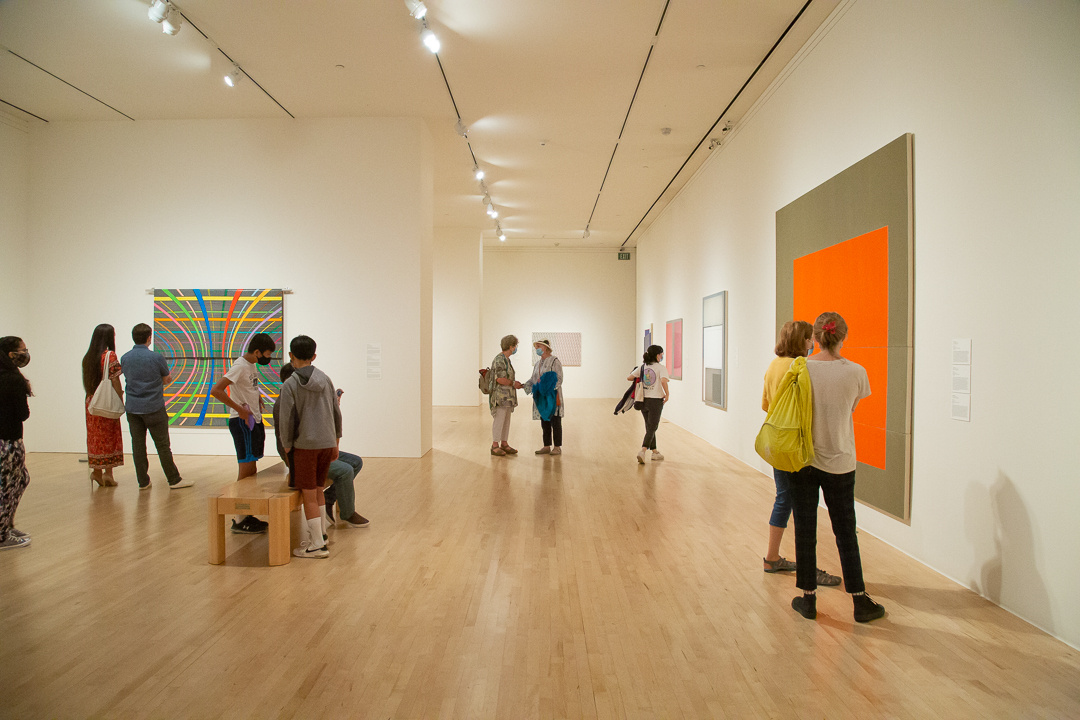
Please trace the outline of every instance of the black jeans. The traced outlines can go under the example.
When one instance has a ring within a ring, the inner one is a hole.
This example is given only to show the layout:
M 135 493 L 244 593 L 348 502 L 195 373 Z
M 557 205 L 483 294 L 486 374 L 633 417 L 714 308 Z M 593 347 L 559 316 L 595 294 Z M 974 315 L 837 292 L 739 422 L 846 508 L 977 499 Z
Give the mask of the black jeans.
M 550 421 L 541 420 L 544 446 L 549 448 L 553 443 L 555 447 L 562 447 L 562 417 L 552 414 Z
M 645 422 L 646 430 L 642 446 L 651 450 L 657 450 L 655 435 L 659 425 L 664 404 L 663 398 L 650 398 L 646 397 L 644 400 L 644 407 L 641 411 L 643 418 Z
M 168 413 L 163 409 L 147 414 L 126 413 L 132 442 L 132 454 L 139 485 L 144 487 L 149 481 L 146 436 L 148 430 L 155 444 L 161 465 L 169 484 L 174 484 L 180 481 L 181 477 L 172 457 L 168 428 Z
M 848 593 L 856 593 L 865 591 L 860 552 L 856 532 L 856 519 L 854 501 L 855 471 L 842 474 L 831 474 L 808 465 L 794 475 L 791 485 L 796 546 L 796 586 L 803 590 L 815 590 L 817 586 L 817 571 L 816 552 L 819 487 L 827 506 L 840 559 L 845 588 Z

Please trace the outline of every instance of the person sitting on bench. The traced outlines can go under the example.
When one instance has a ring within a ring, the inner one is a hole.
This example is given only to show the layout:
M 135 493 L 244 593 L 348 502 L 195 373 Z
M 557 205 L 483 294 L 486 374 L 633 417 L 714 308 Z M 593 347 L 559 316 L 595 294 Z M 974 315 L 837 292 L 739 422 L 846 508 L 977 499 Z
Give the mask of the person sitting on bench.
M 324 488 L 325 505 L 328 524 L 332 526 L 336 525 L 333 509 L 335 501 L 338 507 L 338 517 L 345 527 L 361 528 L 369 526 L 369 521 L 355 510 L 355 495 L 354 480 L 364 465 L 361 456 L 339 450 L 338 458 L 330 463 L 328 471 L 329 486 Z M 292 459 L 282 448 L 279 426 L 279 404 L 275 404 L 272 411 L 276 437 L 277 451 L 290 470 L 290 487 L 295 483 L 292 474 Z M 282 366 L 280 373 L 281 383 L 285 383 L 295 370 L 291 363 L 287 363 Z M 341 390 L 336 391 L 340 399 Z

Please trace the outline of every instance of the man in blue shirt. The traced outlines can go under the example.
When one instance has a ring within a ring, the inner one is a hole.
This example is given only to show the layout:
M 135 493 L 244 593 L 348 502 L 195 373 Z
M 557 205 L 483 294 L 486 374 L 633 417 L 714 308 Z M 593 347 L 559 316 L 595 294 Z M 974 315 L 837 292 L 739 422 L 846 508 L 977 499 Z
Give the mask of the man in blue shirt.
M 161 465 L 171 489 L 190 487 L 194 484 L 191 480 L 183 480 L 172 458 L 168 428 L 169 420 L 165 407 L 163 388 L 172 382 L 169 368 L 163 356 L 148 347 L 153 333 L 151 327 L 141 322 L 132 328 L 133 349 L 121 356 L 121 367 L 126 380 L 125 406 L 131 437 L 133 458 L 140 490 L 151 488 L 148 470 L 146 435 L 148 430 L 154 441 Z

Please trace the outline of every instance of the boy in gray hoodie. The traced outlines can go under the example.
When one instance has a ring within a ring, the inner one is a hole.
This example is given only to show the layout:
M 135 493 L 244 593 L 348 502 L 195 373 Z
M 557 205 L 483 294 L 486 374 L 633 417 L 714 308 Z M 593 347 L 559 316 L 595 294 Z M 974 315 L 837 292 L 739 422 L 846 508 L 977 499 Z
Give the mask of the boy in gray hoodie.
M 292 552 L 296 557 L 329 558 L 323 521 L 325 510 L 324 488 L 330 463 L 337 458 L 342 422 L 335 389 L 329 377 L 311 364 L 315 358 L 316 343 L 311 337 L 300 335 L 291 340 L 289 356 L 295 371 L 282 386 L 278 400 L 280 424 L 276 429 L 285 453 L 293 452 L 294 485 L 301 490 L 306 522 L 301 523 L 301 546 Z

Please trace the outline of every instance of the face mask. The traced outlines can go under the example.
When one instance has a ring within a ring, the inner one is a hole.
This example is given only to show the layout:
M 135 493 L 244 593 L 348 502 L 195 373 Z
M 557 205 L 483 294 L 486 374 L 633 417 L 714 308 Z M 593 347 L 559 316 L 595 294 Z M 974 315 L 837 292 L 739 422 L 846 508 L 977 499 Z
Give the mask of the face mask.
M 514 356 L 517 352 L 517 347 L 516 347 L 514 348 L 513 348 L 510 354 Z
M 664 356 L 662 355 L 658 356 L 656 361 L 659 365 L 659 363 L 663 363 L 664 360 Z
M 543 348 L 537 348 L 536 347 L 535 352 L 537 356 L 543 356 L 544 352 Z
M 14 365 L 18 368 L 26 367 L 30 361 L 30 355 L 28 351 L 22 351 L 14 353 L 8 353 Z
M 269 365 L 272 359 L 271 357 L 258 357 L 257 360 L 258 364 L 263 365 Z

